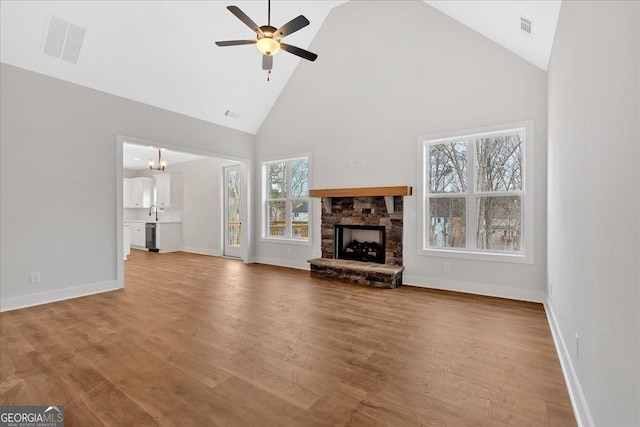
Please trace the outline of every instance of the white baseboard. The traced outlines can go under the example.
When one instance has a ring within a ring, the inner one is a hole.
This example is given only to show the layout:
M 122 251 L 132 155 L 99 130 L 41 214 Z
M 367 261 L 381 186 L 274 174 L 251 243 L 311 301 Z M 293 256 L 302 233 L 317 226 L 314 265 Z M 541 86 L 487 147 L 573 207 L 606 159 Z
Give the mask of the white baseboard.
M 310 266 L 308 262 L 304 261 L 293 260 L 281 259 L 266 257 L 254 257 L 249 261 L 253 263 L 258 263 L 278 266 L 297 269 L 304 270 L 310 270 Z
M 589 410 L 586 400 L 576 373 L 567 347 L 554 314 L 549 300 L 547 299 L 544 305 L 548 321 L 565 380 L 578 427 L 592 427 L 595 425 Z
M 185 252 L 203 255 L 216 256 L 221 256 L 223 255 L 221 250 L 217 250 L 205 248 L 192 247 L 186 246 L 182 246 L 179 251 Z
M 33 294 L 10 298 L 6 298 L 0 299 L 0 312 L 8 311 L 23 308 L 59 301 L 111 291 L 116 290 L 121 288 L 116 279 L 112 281 L 108 281 L 54 290 Z
M 543 291 L 507 287 L 489 284 L 449 280 L 408 275 L 403 275 L 403 285 L 413 286 L 452 291 L 488 296 L 533 302 L 543 303 L 545 299 L 545 295 Z

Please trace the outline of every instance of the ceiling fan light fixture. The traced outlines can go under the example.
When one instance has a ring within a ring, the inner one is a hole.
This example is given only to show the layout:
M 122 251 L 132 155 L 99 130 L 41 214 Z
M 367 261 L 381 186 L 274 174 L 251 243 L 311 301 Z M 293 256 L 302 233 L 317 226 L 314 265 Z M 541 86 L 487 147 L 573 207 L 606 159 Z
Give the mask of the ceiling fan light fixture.
M 280 49 L 280 43 L 272 38 L 268 37 L 264 37 L 259 39 L 256 44 L 258 49 L 262 54 L 266 55 L 271 56 L 277 53 Z

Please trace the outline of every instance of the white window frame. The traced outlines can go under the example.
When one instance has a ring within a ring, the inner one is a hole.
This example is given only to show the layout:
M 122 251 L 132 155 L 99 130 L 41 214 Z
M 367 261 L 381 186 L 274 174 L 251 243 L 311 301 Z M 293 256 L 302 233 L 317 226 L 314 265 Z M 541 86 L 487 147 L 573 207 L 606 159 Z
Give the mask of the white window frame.
M 429 256 L 533 264 L 534 260 L 534 217 L 533 154 L 534 140 L 533 121 L 531 120 L 460 131 L 419 137 L 419 169 L 423 173 L 420 181 L 422 198 L 418 206 L 418 221 L 420 237 L 419 255 Z M 472 145 L 468 145 L 467 158 L 467 193 L 429 194 L 429 146 L 457 141 L 470 141 L 483 137 L 514 133 L 522 131 L 524 144 L 523 157 L 523 187 L 521 191 L 511 191 L 482 193 L 476 192 L 475 167 L 475 152 Z M 508 196 L 517 195 L 522 196 L 522 211 L 521 252 L 476 249 L 476 198 L 484 196 Z M 429 246 L 429 213 L 427 209 L 429 198 L 463 196 L 466 200 L 466 248 L 434 247 Z
M 291 179 L 286 180 L 288 184 L 287 193 L 288 197 L 285 199 L 268 199 L 268 177 L 267 168 L 269 164 L 276 163 L 287 163 L 287 173 L 289 178 L 291 175 L 290 170 L 292 162 L 303 160 L 308 161 L 308 168 L 309 172 L 308 181 L 309 188 L 311 188 L 312 166 L 311 153 L 305 153 L 285 158 L 273 158 L 261 160 L 261 235 L 260 240 L 265 242 L 308 246 L 312 246 L 312 223 L 313 219 L 312 210 L 312 199 L 309 197 L 306 198 L 308 204 L 309 212 L 308 227 L 309 227 L 307 239 L 292 237 L 292 229 L 291 204 L 292 200 L 303 200 L 299 198 L 291 198 Z M 285 201 L 285 237 L 270 236 L 268 233 L 268 227 L 269 223 L 268 214 L 268 205 L 269 201 Z

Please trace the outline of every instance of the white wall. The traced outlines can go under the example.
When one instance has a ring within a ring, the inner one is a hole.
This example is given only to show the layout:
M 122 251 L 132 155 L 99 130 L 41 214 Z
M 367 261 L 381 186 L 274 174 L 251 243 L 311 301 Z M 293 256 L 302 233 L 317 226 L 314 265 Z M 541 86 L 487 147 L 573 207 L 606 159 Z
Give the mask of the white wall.
M 110 289 L 117 287 L 116 224 L 116 198 L 118 181 L 116 177 L 117 135 L 121 134 L 233 157 L 251 159 L 253 155 L 255 136 L 72 84 L 3 64 L 0 69 L 0 150 L 1 164 L 0 228 L 1 242 L 0 267 L 0 301 L 2 310 Z M 29 285 L 29 272 L 42 272 L 42 284 Z
M 302 61 L 257 135 L 256 160 L 307 152 L 313 155 L 312 188 L 326 188 L 411 185 L 417 190 L 421 174 L 418 162 L 420 151 L 417 138 L 421 136 L 532 119 L 534 123 L 535 201 L 535 261 L 533 265 L 451 259 L 418 255 L 417 210 L 420 194 L 405 197 L 404 283 L 542 301 L 546 274 L 546 74 L 526 61 L 424 3 L 416 1 L 356 1 L 336 7 L 325 20 L 310 49 L 320 55 L 315 63 Z M 294 248 L 288 255 L 289 246 L 259 242 L 256 246 L 256 258 L 274 260 L 282 265 L 303 266 L 320 247 L 319 203 L 315 202 L 311 247 Z M 365 167 L 350 167 L 350 159 L 365 159 Z M 444 261 L 451 263 L 451 271 L 443 271 Z
M 140 176 L 140 170 L 123 169 L 123 178 L 132 178 Z
M 173 174 L 178 173 L 182 175 L 182 199 L 180 207 L 182 211 L 182 246 L 185 251 L 214 255 L 222 255 L 221 239 L 222 207 L 223 202 L 222 185 L 222 165 L 228 163 L 225 159 L 207 158 L 204 159 L 181 163 L 168 167 L 167 171 Z
M 569 384 L 582 425 L 612 426 L 640 426 L 640 275 L 638 270 L 640 233 L 639 221 L 640 215 L 640 84 L 639 49 L 640 2 L 565 1 L 562 6 L 548 73 L 549 118 L 548 193 L 548 275 L 553 285 L 548 304 L 553 314 Z M 579 356 L 574 351 L 575 333 L 579 334 Z

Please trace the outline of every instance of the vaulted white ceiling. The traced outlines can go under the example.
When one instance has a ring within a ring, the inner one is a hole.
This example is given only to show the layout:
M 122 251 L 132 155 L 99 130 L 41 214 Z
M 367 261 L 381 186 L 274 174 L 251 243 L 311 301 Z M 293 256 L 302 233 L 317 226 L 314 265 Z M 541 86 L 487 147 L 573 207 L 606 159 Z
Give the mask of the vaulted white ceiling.
M 267 21 L 267 0 L 255 1 L 19 1 L 1 0 L 0 5 L 0 61 L 67 81 L 221 125 L 255 134 L 297 66 L 305 67 L 314 65 L 285 52 L 276 54 L 270 83 L 261 67 L 261 57 L 254 45 L 221 48 L 214 45 L 214 40 L 253 39 L 254 33 L 225 8 L 231 4 L 237 5 L 260 26 Z M 561 1 L 427 1 L 429 4 L 498 43 L 546 71 Z M 295 1 L 273 0 L 270 20 L 276 28 L 302 13 L 311 21 L 309 26 L 287 37 L 286 42 L 307 49 L 329 12 L 345 0 L 317 0 Z M 87 29 L 77 65 L 42 53 L 47 28 L 51 15 Z M 533 35 L 523 35 L 519 28 L 521 15 L 533 21 Z M 238 114 L 237 119 L 225 115 L 227 110 Z M 402 8 L 402 1 L 395 2 Z
M 546 71 L 552 46 L 561 5 L 561 1 L 541 0 L 536 1 L 526 0 L 485 0 L 481 1 L 469 0 L 456 1 L 444 0 L 427 0 L 426 2 L 439 10 L 513 52 L 542 69 Z M 532 33 L 528 34 L 522 31 L 520 25 L 522 17 L 532 22 Z

